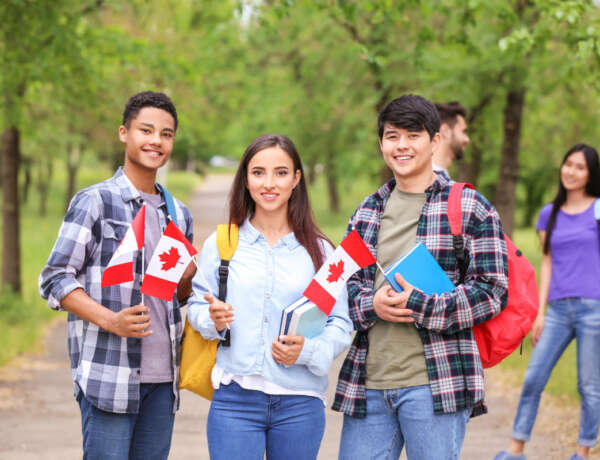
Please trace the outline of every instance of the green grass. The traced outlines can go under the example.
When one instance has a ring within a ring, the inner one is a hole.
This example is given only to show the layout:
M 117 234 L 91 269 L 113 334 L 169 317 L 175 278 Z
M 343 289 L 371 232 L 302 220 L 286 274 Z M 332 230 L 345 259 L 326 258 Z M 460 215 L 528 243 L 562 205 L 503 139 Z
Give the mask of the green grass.
M 24 352 L 33 350 L 38 346 L 40 337 L 48 321 L 58 317 L 39 296 L 37 284 L 39 275 L 53 246 L 64 214 L 66 174 L 57 164 L 48 195 L 48 214 L 44 217 L 39 216 L 39 195 L 32 185 L 28 200 L 21 208 L 21 254 L 22 296 L 18 297 L 11 293 L 0 294 L 0 365 L 6 364 L 11 358 Z M 200 181 L 198 176 L 188 172 L 170 171 L 168 185 L 169 191 L 178 198 L 186 202 Z M 77 190 L 112 176 L 113 172 L 102 164 L 88 164 L 78 173 Z
M 341 191 L 341 211 L 337 214 L 331 213 L 328 206 L 327 192 L 324 179 L 321 175 L 310 191 L 312 206 L 321 229 L 337 244 L 343 237 L 349 217 L 364 198 L 375 191 L 377 184 L 367 179 L 360 179 L 344 187 Z M 547 391 L 553 395 L 565 398 L 570 401 L 574 401 L 578 398 L 576 368 L 576 350 L 574 341 L 567 349 L 557 364 L 547 385 Z M 541 259 L 541 250 L 536 231 L 532 228 L 515 230 L 513 240 L 535 267 L 537 272 Z M 519 348 L 499 365 L 503 369 L 507 370 L 513 374 L 515 385 L 521 385 L 528 364 L 532 349 L 529 337 L 524 341 L 522 356 Z
M 328 194 L 324 175 L 319 175 L 316 181 L 310 188 L 310 194 L 311 204 L 317 221 L 320 228 L 331 240 L 336 246 L 341 241 L 345 233 L 349 219 L 357 207 L 363 200 L 368 195 L 374 192 L 377 186 L 375 182 L 371 181 L 365 177 L 358 178 L 351 183 L 342 184 L 339 191 L 340 199 L 340 211 L 337 213 L 332 213 L 329 208 Z

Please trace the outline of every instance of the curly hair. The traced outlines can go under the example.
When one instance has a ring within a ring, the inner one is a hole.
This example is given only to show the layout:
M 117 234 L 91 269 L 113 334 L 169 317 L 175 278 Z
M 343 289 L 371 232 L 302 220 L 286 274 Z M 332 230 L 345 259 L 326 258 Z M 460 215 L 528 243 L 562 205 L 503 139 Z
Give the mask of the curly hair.
M 170 98 L 164 93 L 149 91 L 145 91 L 133 95 L 128 101 L 124 110 L 122 123 L 125 127 L 129 128 L 130 123 L 144 107 L 152 107 L 164 110 L 170 114 L 171 114 L 174 120 L 175 130 L 177 130 L 178 124 L 178 119 L 176 110 L 174 105 Z

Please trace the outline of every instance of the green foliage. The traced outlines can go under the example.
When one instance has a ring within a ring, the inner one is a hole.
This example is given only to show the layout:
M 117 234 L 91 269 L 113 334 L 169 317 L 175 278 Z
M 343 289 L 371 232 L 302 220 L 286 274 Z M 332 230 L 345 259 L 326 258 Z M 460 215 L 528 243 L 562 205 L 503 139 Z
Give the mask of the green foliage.
M 37 252 L 47 254 L 42 234 L 52 233 L 65 201 L 66 168 L 81 167 L 76 188 L 84 186 L 89 169 L 109 171 L 122 161 L 122 147 L 116 135 L 126 98 L 139 91 L 149 89 L 167 92 L 176 104 L 180 120 L 170 169 L 194 168 L 201 172 L 212 155 L 239 158 L 248 144 L 261 133 L 278 132 L 292 137 L 315 184 L 311 192 L 321 226 L 337 243 L 342 237 L 348 217 L 366 193 L 374 191 L 379 182 L 380 159 L 375 121 L 378 108 L 401 93 L 414 92 L 437 101 L 460 100 L 469 110 L 471 144 L 462 163 L 455 162 L 452 177 L 459 177 L 481 160 L 477 186 L 489 199 L 495 200 L 503 140 L 503 119 L 507 92 L 518 87 L 527 90 L 520 143 L 517 195 L 517 223 L 530 228 L 538 209 L 556 193 L 557 166 L 564 152 L 577 141 L 600 145 L 596 121 L 600 115 L 600 8 L 589 0 L 543 0 L 525 1 L 483 0 L 395 1 L 387 0 L 325 1 L 293 0 L 253 1 L 94 0 L 76 1 L 7 0 L 0 2 L 0 66 L 1 128 L 15 123 L 21 130 L 23 165 L 31 177 L 30 193 L 23 213 L 24 228 L 31 225 L 45 228 L 22 245 L 24 268 Z M 340 195 L 339 213 L 331 213 L 333 198 L 325 199 L 333 188 Z M 47 196 L 48 217 L 40 221 L 36 214 Z M 168 186 L 177 189 L 181 180 L 171 173 Z

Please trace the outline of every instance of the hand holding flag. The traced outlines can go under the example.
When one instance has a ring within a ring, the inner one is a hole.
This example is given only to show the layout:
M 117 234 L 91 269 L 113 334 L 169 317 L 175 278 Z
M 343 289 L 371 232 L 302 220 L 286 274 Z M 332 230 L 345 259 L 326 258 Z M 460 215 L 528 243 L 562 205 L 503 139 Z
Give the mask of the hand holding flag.
M 168 301 L 172 299 L 177 286 L 192 258 L 197 252 L 193 245 L 188 241 L 186 237 L 173 221 L 170 221 L 157 245 L 154 253 L 147 268 L 141 288 L 141 292 Z
M 221 331 L 230 328 L 229 324 L 235 320 L 235 314 L 233 308 L 228 304 L 220 300 L 215 298 L 211 292 L 209 292 L 204 295 L 204 299 L 209 303 L 209 310 L 210 316 L 214 323 L 217 331 Z
M 377 262 L 364 242 L 356 231 L 352 230 L 342 241 L 338 247 L 329 257 L 320 269 L 304 292 L 303 295 L 316 304 L 325 314 L 329 315 L 341 291 L 345 286 L 346 281 L 358 270 Z

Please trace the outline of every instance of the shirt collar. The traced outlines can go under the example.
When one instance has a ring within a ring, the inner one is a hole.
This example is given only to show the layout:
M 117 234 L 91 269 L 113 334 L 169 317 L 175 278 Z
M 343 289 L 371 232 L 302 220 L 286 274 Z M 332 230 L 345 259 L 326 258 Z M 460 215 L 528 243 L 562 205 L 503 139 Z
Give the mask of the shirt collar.
M 121 195 L 124 201 L 127 202 L 134 200 L 139 201 L 143 199 L 140 193 L 127 176 L 123 171 L 123 168 L 120 166 L 115 173 L 111 179 L 116 183 L 120 190 Z M 163 199 L 159 206 L 160 207 L 165 205 L 164 201 L 164 197 L 161 191 L 157 189 L 157 190 L 161 195 Z
M 450 185 L 451 180 L 448 175 L 442 173 L 438 173 L 434 181 L 425 191 L 428 197 L 430 197 L 440 192 L 445 188 Z
M 247 220 L 242 225 L 239 230 L 239 238 L 242 239 L 250 244 L 254 244 L 262 238 L 264 240 L 264 236 L 251 224 L 249 219 L 245 219 Z M 300 244 L 295 237 L 294 233 L 292 232 L 280 238 L 280 242 L 284 244 L 290 251 L 300 246 Z
M 438 193 L 446 187 L 450 185 L 451 181 L 448 175 L 443 173 L 436 173 L 436 178 L 432 184 L 425 190 L 425 192 L 428 198 Z M 377 194 L 381 200 L 385 203 L 390 196 L 396 184 L 395 178 L 392 178 L 378 189 Z

